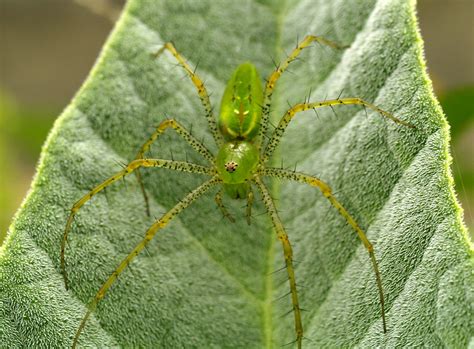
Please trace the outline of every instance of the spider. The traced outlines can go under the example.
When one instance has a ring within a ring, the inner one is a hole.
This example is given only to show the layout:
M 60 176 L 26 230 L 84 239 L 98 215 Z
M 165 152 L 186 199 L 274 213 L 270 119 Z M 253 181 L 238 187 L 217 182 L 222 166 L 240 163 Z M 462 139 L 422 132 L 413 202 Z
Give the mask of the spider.
M 202 81 L 171 43 L 166 43 L 156 54 L 156 58 L 166 50 L 172 54 L 188 75 L 196 88 L 204 109 L 210 131 L 219 149 L 217 155 L 212 154 L 207 148 L 176 120 L 168 119 L 162 122 L 140 149 L 135 158 L 122 170 L 98 185 L 78 200 L 71 208 L 62 239 L 60 256 L 62 272 L 66 289 L 68 285 L 65 256 L 65 247 L 74 217 L 81 207 L 94 196 L 116 181 L 132 173 L 136 174 L 144 198 L 147 214 L 150 215 L 148 198 L 139 172 L 140 168 L 158 167 L 178 171 L 209 175 L 209 179 L 193 190 L 149 227 L 143 238 L 127 256 L 120 263 L 91 300 L 74 337 L 72 348 L 76 347 L 80 336 L 91 314 L 120 275 L 134 258 L 138 255 L 161 229 L 165 228 L 170 221 L 211 188 L 220 185 L 220 189 L 215 196 L 216 203 L 224 216 L 233 222 L 234 218 L 225 208 L 222 197 L 224 193 L 231 199 L 246 199 L 246 218 L 249 225 L 254 197 L 253 188 L 257 188 L 277 236 L 282 246 L 289 285 L 296 338 L 294 342 L 301 349 L 304 332 L 294 266 L 292 246 L 268 189 L 261 177 L 272 177 L 302 183 L 318 189 L 355 231 L 368 252 L 374 271 L 380 302 L 383 331 L 387 332 L 384 304 L 384 297 L 381 278 L 373 246 L 357 222 L 334 196 L 329 185 L 320 179 L 303 173 L 267 166 L 268 161 L 279 144 L 286 129 L 293 118 L 300 112 L 313 109 L 341 105 L 359 105 L 373 110 L 382 116 L 398 124 L 413 128 L 414 126 L 399 119 L 375 105 L 358 98 L 339 98 L 313 102 L 308 101 L 294 105 L 286 111 L 266 143 L 272 94 L 277 81 L 292 61 L 296 59 L 303 50 L 315 42 L 337 49 L 344 48 L 338 44 L 319 36 L 309 35 L 299 42 L 287 58 L 269 76 L 263 89 L 259 75 L 254 65 L 250 63 L 244 63 L 238 66 L 226 86 L 221 103 L 220 116 L 215 120 L 208 93 Z M 167 129 L 172 129 L 209 162 L 208 167 L 188 162 L 146 158 L 144 156 L 151 146 Z

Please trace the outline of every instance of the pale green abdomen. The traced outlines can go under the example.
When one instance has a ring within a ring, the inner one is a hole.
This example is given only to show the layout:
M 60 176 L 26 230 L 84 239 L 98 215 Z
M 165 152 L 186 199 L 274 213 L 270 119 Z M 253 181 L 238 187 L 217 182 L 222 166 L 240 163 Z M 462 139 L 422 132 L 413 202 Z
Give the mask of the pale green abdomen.
M 225 90 L 221 103 L 221 108 L 218 123 L 221 132 L 227 140 L 239 139 L 242 140 L 252 140 L 257 134 L 260 126 L 262 110 L 263 96 L 260 78 L 254 65 L 250 63 L 244 63 L 237 68 L 228 83 Z

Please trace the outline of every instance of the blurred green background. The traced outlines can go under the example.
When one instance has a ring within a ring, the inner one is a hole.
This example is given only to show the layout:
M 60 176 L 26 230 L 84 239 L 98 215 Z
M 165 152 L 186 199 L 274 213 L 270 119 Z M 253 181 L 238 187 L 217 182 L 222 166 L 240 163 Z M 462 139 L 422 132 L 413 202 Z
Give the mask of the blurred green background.
M 0 245 L 4 238 L 12 218 L 26 194 L 33 176 L 42 146 L 55 119 L 67 104 L 86 77 L 123 6 L 125 0 L 0 0 L 0 141 Z M 435 92 L 451 125 L 453 164 L 452 168 L 458 195 L 464 209 L 465 221 L 472 234 L 474 225 L 473 210 L 474 200 L 474 0 L 419 0 L 417 7 L 429 73 L 434 85 Z

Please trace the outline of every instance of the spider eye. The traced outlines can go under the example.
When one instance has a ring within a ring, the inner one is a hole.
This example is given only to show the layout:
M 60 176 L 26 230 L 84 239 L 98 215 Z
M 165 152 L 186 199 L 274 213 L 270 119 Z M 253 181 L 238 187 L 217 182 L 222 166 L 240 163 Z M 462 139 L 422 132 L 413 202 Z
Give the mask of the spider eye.
M 235 172 L 238 166 L 238 164 L 236 162 L 232 161 L 225 163 L 225 168 L 227 172 L 231 173 Z

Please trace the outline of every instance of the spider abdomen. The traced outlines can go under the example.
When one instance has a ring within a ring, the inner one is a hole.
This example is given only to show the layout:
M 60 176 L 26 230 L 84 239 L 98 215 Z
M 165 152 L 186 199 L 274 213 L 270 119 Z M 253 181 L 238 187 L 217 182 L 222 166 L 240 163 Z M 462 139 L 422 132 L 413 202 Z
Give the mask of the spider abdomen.
M 251 140 L 257 135 L 260 125 L 262 111 L 263 97 L 261 81 L 257 71 L 254 65 L 250 63 L 243 63 L 237 67 L 227 85 L 221 103 L 221 109 L 218 122 L 220 131 L 227 140 L 240 139 Z

